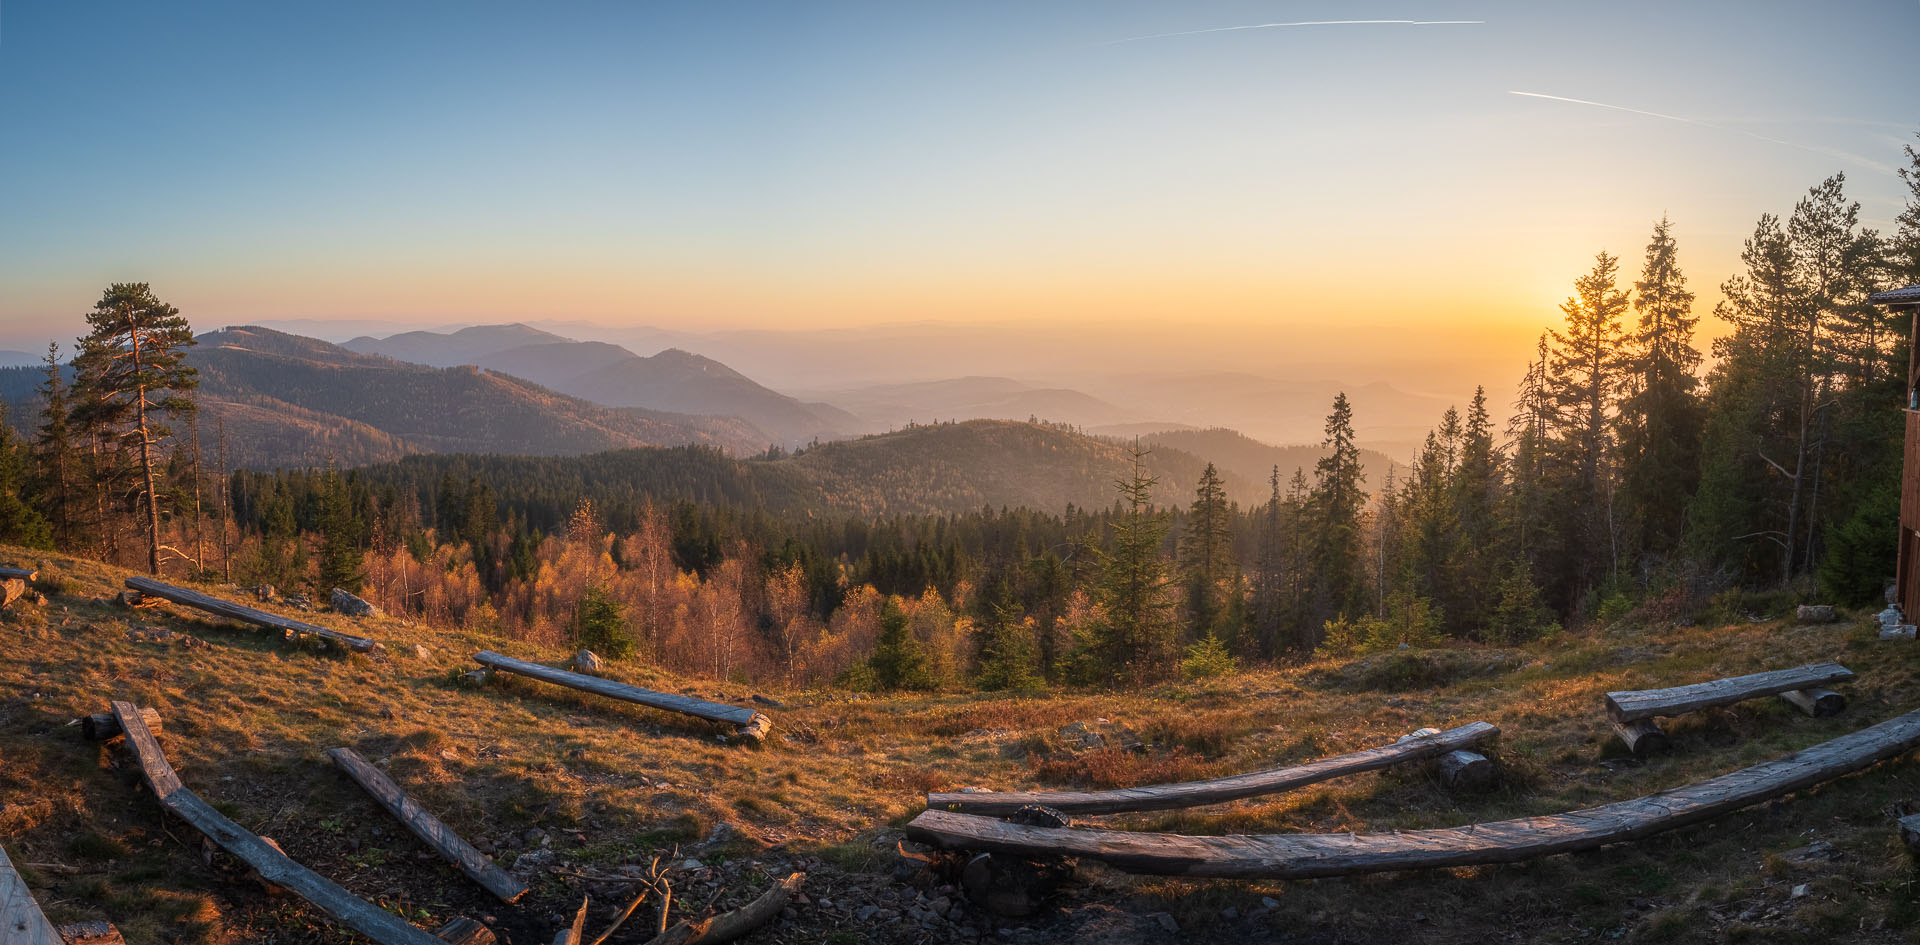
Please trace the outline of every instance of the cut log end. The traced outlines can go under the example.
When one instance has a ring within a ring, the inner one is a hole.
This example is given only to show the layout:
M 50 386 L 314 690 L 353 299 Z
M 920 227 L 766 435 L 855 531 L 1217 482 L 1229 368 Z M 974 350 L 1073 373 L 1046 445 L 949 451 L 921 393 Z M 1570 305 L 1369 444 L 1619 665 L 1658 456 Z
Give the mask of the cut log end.
M 90 741 L 102 742 L 123 736 L 123 730 L 118 720 L 112 712 L 92 714 L 81 719 L 82 735 Z M 142 719 L 154 734 L 159 735 L 162 729 L 162 719 L 156 709 L 144 707 L 139 710 Z
M 747 740 L 756 742 L 764 740 L 771 731 L 772 725 L 771 719 L 761 713 L 755 713 L 751 721 L 738 727 L 735 733 L 737 737 Z
M 472 919 L 460 917 L 448 922 L 434 932 L 434 936 L 453 945 L 495 945 L 496 938 L 492 930 Z
M 1497 778 L 1496 768 L 1490 759 L 1477 753 L 1457 749 L 1441 757 L 1437 763 L 1442 782 L 1451 790 L 1466 791 L 1483 790 L 1493 785 Z
M 1780 697 L 1814 718 L 1823 718 L 1836 715 L 1845 709 L 1846 702 L 1844 697 L 1830 690 L 1821 689 L 1795 690 L 1782 693 Z
M 1613 721 L 1612 725 L 1621 740 L 1632 754 L 1637 757 L 1645 757 L 1668 750 L 1671 746 L 1670 738 L 1651 719 L 1625 723 Z
M 1920 857 L 1920 814 L 1913 814 L 1901 818 L 1898 822 L 1898 828 L 1901 840 L 1908 851 L 1916 857 Z
M 124 939 L 113 923 L 102 920 L 95 920 L 61 926 L 56 931 L 64 945 L 124 945 Z

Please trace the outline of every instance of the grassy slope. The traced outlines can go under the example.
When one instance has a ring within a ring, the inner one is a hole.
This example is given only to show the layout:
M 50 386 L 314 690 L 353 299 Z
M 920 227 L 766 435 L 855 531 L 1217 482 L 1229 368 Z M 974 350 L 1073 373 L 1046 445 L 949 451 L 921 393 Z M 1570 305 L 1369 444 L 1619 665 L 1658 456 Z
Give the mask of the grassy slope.
M 919 792 L 937 788 L 1128 783 L 1224 773 L 1376 745 L 1417 727 L 1483 719 L 1501 725 L 1506 787 L 1482 797 L 1451 798 L 1419 770 L 1374 774 L 1207 811 L 1106 818 L 1120 825 L 1201 832 L 1375 830 L 1459 824 L 1619 800 L 1731 770 L 1844 733 L 1920 704 L 1914 646 L 1876 641 L 1865 620 L 1815 628 L 1751 622 L 1716 630 L 1668 627 L 1575 635 L 1520 650 L 1471 649 L 1324 662 L 1212 684 L 1040 698 L 955 694 L 860 700 L 829 693 L 781 694 L 773 742 L 759 749 L 719 744 L 714 728 L 525 681 L 465 690 L 450 681 L 475 648 L 528 649 L 484 635 L 371 620 L 357 627 L 390 643 L 386 658 L 341 657 L 307 653 L 259 631 L 205 624 L 166 607 L 132 613 L 104 602 L 124 575 L 94 563 L 0 551 L 0 561 L 38 561 L 65 581 L 46 607 L 15 605 L 0 622 L 0 835 L 15 862 L 65 865 L 25 871 L 56 923 L 106 916 L 135 942 L 335 942 L 343 939 L 296 899 L 265 897 L 221 857 L 207 865 L 185 826 L 164 824 L 120 751 L 87 744 L 67 721 L 122 697 L 157 708 L 166 719 L 165 746 L 187 785 L 323 874 L 428 924 L 455 914 L 496 916 L 516 942 L 544 941 L 573 890 L 558 873 L 539 880 L 523 908 L 501 907 L 429 855 L 323 760 L 323 749 L 353 745 L 466 836 L 498 844 L 496 859 L 510 865 L 530 827 L 548 831 L 563 860 L 606 868 L 730 821 L 774 849 L 730 851 L 759 877 L 797 865 L 812 870 L 811 901 L 755 941 L 851 941 L 849 929 L 895 941 L 892 931 L 848 917 L 883 881 L 860 871 L 881 864 L 872 847 L 919 809 Z M 1647 841 L 1533 864 L 1295 883 L 1194 883 L 1130 877 L 1088 866 L 1061 904 L 1116 903 L 1133 913 L 1172 911 L 1187 933 L 1222 941 L 1297 936 L 1326 941 L 1589 941 L 1598 936 L 1631 940 L 1900 941 L 1917 919 L 1912 870 L 1881 808 L 1920 794 L 1920 769 L 1907 757 L 1803 795 Z M 1642 765 L 1619 759 L 1598 709 L 1603 690 L 1683 682 L 1833 658 L 1861 673 L 1839 718 L 1811 720 L 1770 699 L 1676 721 L 1677 752 Z M 1062 724 L 1100 718 L 1131 727 L 1157 746 L 1149 756 L 1065 752 L 1054 733 Z M 738 701 L 754 691 L 739 685 L 666 680 L 623 666 L 615 674 L 645 685 Z M 1797 867 L 1772 855 L 1820 838 L 1836 845 L 1840 860 Z M 181 630 L 207 642 L 191 648 L 130 638 L 128 630 L 152 626 Z M 695 909 L 717 893 L 690 881 L 680 899 Z M 1045 934 L 1075 920 L 1059 912 L 1030 921 Z M 980 930 L 1026 923 L 968 918 Z M 1263 896 L 1281 906 L 1254 920 Z

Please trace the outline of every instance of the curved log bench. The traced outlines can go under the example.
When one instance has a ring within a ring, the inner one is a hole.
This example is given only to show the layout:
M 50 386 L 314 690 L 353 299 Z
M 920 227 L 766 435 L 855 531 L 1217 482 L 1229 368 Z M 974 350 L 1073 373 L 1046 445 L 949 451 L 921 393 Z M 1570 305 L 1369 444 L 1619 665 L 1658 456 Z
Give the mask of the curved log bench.
M 1260 879 L 1316 878 L 1371 872 L 1508 863 L 1632 840 L 1691 824 L 1841 776 L 1920 747 L 1920 711 L 1915 711 L 1821 744 L 1740 771 L 1631 800 L 1561 814 L 1455 827 L 1382 834 L 1308 834 L 1193 836 L 1076 828 L 1026 827 L 986 817 L 935 810 L 925 811 L 906 827 L 909 839 L 946 848 L 990 851 L 1028 857 L 1079 856 L 1098 860 L 1129 872 L 1160 875 Z
M 1445 756 L 1499 735 L 1498 727 L 1478 721 L 1446 731 L 1409 736 L 1391 744 L 1293 766 L 1281 767 L 1215 779 L 1094 792 L 956 792 L 927 794 L 928 809 L 1004 816 L 1028 805 L 1042 805 L 1067 814 L 1102 814 L 1131 811 L 1163 810 L 1208 805 L 1284 791 L 1350 774 L 1380 769 L 1406 762 Z

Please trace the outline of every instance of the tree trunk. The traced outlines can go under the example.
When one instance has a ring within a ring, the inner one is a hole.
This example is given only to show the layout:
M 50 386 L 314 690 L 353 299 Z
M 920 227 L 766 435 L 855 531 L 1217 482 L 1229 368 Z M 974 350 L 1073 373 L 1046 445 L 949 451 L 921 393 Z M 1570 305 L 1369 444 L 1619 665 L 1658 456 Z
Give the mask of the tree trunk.
M 142 375 L 142 358 L 140 330 L 129 313 L 128 326 L 134 371 L 136 396 L 134 402 L 137 432 L 139 436 L 148 520 L 148 573 L 158 576 L 159 572 L 159 523 L 150 431 L 147 416 L 147 388 Z

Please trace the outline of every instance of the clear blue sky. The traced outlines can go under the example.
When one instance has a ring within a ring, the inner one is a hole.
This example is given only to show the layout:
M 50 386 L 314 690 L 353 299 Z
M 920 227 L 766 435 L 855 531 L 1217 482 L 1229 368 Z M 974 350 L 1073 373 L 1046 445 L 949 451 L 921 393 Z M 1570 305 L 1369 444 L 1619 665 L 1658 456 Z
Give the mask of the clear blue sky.
M 1437 317 L 1474 325 L 1519 351 L 1598 248 L 1637 262 L 1653 219 L 1672 214 L 1687 269 L 1708 303 L 1761 211 L 1781 212 L 1824 175 L 1844 170 L 1869 222 L 1885 227 L 1899 207 L 1899 145 L 1920 128 L 1920 4 L 1403 2 L 1061 3 L 85 3 L 0 2 L 0 348 L 77 334 L 80 316 L 109 280 L 146 280 L 202 327 L 267 318 L 389 318 L 410 323 L 552 318 L 675 326 L 847 325 L 903 319 L 1178 319 L 1283 333 L 1345 318 L 1410 328 Z M 1346 19 L 1474 22 L 1235 27 Z M 1518 91 L 1620 106 L 1655 115 L 1510 93 Z

